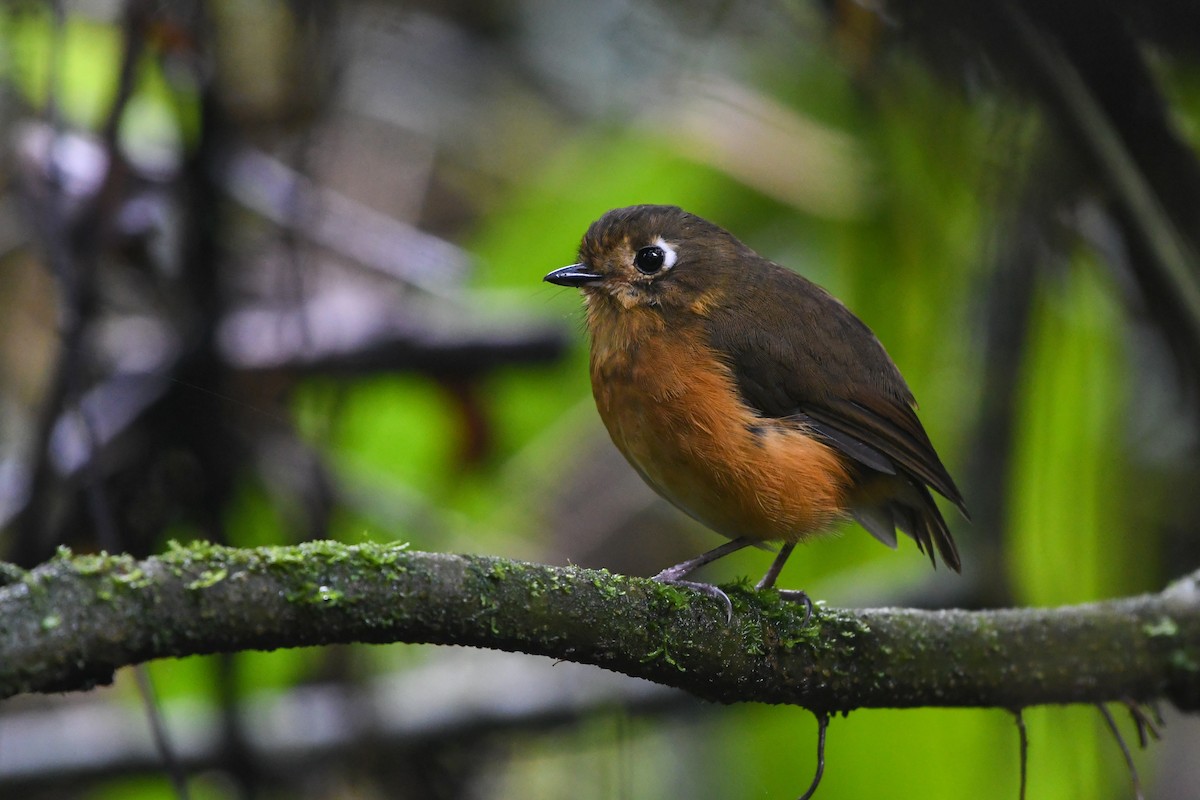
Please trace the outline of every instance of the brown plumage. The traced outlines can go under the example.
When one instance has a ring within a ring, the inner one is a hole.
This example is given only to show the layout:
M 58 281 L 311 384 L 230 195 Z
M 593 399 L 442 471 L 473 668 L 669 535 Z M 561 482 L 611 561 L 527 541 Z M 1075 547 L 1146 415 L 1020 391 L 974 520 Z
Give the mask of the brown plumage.
M 636 206 L 610 211 L 592 225 L 580 243 L 579 263 L 548 274 L 546 281 L 582 288 L 591 343 L 591 377 L 597 408 L 615 444 L 651 487 L 684 511 L 734 541 L 659 574 L 658 579 L 675 582 L 699 566 L 747 544 L 778 540 L 785 545 L 760 586 L 772 585 L 793 545 L 851 515 L 888 546 L 896 547 L 896 528 L 912 536 L 920 549 L 958 571 L 961 565 L 953 538 L 928 489 L 935 489 L 966 513 L 961 495 L 938 457 L 914 411 L 915 401 L 904 379 L 870 329 L 826 291 L 801 276 L 759 256 L 723 229 L 673 206 Z

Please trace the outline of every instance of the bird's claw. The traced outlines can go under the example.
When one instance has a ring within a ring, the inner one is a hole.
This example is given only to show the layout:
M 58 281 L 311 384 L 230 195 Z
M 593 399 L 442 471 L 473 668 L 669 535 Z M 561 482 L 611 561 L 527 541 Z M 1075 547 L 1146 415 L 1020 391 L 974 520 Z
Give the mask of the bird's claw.
M 733 605 L 728 595 L 721 589 L 715 585 L 678 579 L 673 573 L 673 569 L 667 569 L 655 576 L 651 579 L 662 584 L 688 588 L 716 599 L 724 605 L 726 612 L 726 623 L 728 624 L 732 621 Z
M 812 619 L 814 612 L 814 605 L 811 599 L 807 593 L 801 590 L 791 590 L 783 589 L 777 590 L 781 600 L 789 602 L 794 602 L 803 603 L 805 610 L 805 614 L 800 627 L 806 627 Z

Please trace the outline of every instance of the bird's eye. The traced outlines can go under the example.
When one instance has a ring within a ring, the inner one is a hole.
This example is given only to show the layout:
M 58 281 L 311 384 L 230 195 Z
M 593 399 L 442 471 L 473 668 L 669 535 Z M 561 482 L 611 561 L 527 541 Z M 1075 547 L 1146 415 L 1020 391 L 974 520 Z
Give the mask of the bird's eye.
M 666 254 L 663 248 L 656 246 L 648 246 L 640 249 L 637 253 L 634 260 L 634 264 L 637 269 L 644 274 L 652 274 L 660 270 L 666 260 Z

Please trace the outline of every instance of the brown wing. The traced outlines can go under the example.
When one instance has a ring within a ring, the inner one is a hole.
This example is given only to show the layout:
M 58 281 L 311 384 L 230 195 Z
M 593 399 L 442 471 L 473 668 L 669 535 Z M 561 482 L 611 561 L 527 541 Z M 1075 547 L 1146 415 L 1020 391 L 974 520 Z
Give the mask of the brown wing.
M 898 469 L 937 491 L 955 504 L 963 514 L 967 513 L 961 493 L 941 462 L 912 407 L 886 401 L 872 408 L 880 399 L 860 397 L 856 400 L 828 400 L 826 405 L 815 403 L 801 404 L 801 410 L 819 424 L 818 429 L 825 427 L 849 437 L 885 457 Z M 856 456 L 852 450 L 840 447 L 844 453 L 869 466 L 873 465 Z M 830 437 L 837 447 L 837 434 Z
M 900 477 L 902 491 L 895 497 L 868 508 L 855 510 L 860 523 L 887 544 L 895 545 L 894 525 L 909 533 L 932 559 L 935 545 L 947 565 L 958 571 L 959 557 L 945 522 L 926 486 L 942 494 L 966 514 L 962 495 L 940 460 L 913 409 L 915 401 L 902 376 L 870 329 L 827 292 L 793 272 L 762 259 L 735 284 L 709 319 L 710 344 L 726 357 L 745 403 L 767 418 L 805 418 L 817 433 L 862 467 L 865 475 Z
M 933 563 L 935 548 L 950 569 L 961 572 L 961 561 L 950 530 L 926 486 L 930 486 L 954 502 L 964 516 L 968 516 L 961 494 L 939 459 L 912 409 L 905 406 L 892 406 L 892 416 L 885 419 L 854 402 L 845 401 L 835 411 L 812 406 L 805 412 L 816 424 L 814 428 L 843 452 L 855 459 L 854 452 L 838 445 L 839 438 L 849 438 L 879 453 L 907 482 L 892 496 L 854 509 L 854 516 L 866 529 L 886 544 L 895 547 L 895 528 L 899 528 L 913 538 L 922 552 L 927 553 Z M 896 419 L 903 419 L 904 423 L 892 424 Z

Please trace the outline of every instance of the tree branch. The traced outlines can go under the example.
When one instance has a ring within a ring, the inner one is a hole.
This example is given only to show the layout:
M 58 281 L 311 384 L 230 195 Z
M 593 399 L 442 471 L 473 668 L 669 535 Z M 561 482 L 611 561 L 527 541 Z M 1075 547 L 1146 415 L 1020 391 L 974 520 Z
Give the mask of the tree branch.
M 1035 704 L 1167 699 L 1183 710 L 1200 709 L 1200 572 L 1158 594 L 1055 609 L 952 611 L 818 609 L 812 625 L 800 628 L 801 613 L 775 595 L 729 585 L 736 614 L 728 625 L 718 602 L 676 588 L 599 571 L 525 564 L 495 558 L 411 552 L 402 545 L 312 543 L 291 547 L 236 549 L 210 545 L 172 546 L 166 554 L 140 561 L 127 556 L 73 555 L 66 551 L 30 572 L 0 570 L 0 661 L 0 698 L 22 693 L 79 690 L 110 681 L 115 668 L 152 659 L 231 651 L 355 642 L 424 642 L 520 651 L 599 666 L 677 687 L 718 702 L 791 703 L 826 713 L 864 707 L 995 706 L 1015 709 Z

